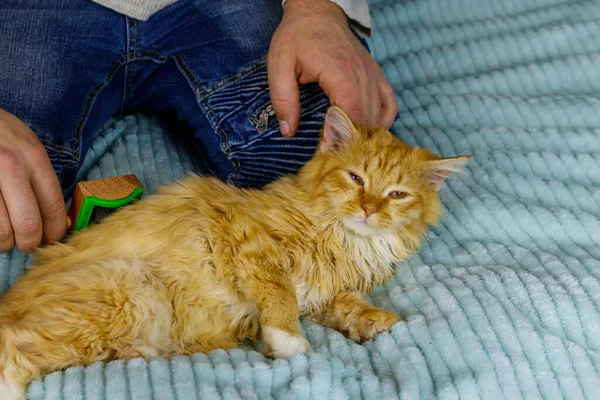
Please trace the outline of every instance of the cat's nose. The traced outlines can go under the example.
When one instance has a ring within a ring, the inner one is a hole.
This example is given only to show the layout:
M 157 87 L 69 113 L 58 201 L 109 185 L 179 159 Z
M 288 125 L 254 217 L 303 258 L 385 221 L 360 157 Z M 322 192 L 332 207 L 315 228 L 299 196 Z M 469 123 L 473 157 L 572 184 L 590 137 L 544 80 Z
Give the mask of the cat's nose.
M 371 204 L 365 204 L 360 207 L 363 209 L 365 216 L 365 218 L 367 218 L 377 211 L 375 206 Z

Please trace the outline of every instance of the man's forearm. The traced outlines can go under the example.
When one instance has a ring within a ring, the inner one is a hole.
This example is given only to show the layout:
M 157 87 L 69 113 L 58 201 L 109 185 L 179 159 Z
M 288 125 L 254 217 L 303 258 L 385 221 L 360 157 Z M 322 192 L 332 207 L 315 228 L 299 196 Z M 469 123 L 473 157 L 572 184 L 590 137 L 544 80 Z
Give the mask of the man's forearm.
M 368 6 L 365 0 L 282 0 L 282 5 L 285 7 L 287 3 L 305 3 L 308 5 L 326 2 L 333 3 L 339 6 L 344 12 L 348 18 L 352 26 L 361 36 L 366 37 L 370 36 L 372 28 Z

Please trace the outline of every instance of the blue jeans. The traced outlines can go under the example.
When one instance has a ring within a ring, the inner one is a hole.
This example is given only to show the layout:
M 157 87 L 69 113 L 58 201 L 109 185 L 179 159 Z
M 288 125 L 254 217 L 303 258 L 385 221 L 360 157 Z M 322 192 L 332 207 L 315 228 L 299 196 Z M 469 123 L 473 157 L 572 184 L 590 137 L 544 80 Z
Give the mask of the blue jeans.
M 282 17 L 281 0 L 181 0 L 145 21 L 133 20 L 87 0 L 1 0 L 0 5 L 0 107 L 20 118 L 36 133 L 44 145 L 63 187 L 71 185 L 95 133 L 102 124 L 113 116 L 134 113 L 156 113 L 185 122 L 186 130 L 180 134 L 190 135 L 208 170 L 222 179 L 237 185 L 258 187 L 282 175 L 297 171 L 314 153 L 328 100 L 317 84 L 301 86 L 302 111 L 298 135 L 289 139 L 281 137 L 275 116 L 269 118 L 266 126 L 259 126 L 260 117 L 270 104 L 267 79 L 266 58 L 271 38 Z

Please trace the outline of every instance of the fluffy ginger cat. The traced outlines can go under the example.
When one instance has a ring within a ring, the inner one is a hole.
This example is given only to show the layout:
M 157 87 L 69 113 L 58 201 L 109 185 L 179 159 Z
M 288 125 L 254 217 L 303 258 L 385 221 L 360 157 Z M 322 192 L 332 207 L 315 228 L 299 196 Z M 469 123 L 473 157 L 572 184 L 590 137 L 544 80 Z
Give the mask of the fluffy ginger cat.
M 423 241 L 428 224 L 437 224 L 441 208 L 437 189 L 450 172 L 458 171 L 468 157 L 442 159 L 421 148 L 411 148 L 383 128 L 366 129 L 352 122 L 340 108 L 331 107 L 327 113 L 319 147 L 314 157 L 295 175 L 280 178 L 261 190 L 240 189 L 209 177 L 191 176 L 106 218 L 103 222 L 72 236 L 65 244 L 55 244 L 39 250 L 32 268 L 0 299 L 0 400 L 24 399 L 28 382 L 43 375 L 72 366 L 117 359 L 168 357 L 235 347 L 238 342 L 263 337 L 265 355 L 284 359 L 309 350 L 309 343 L 300 335 L 300 314 L 346 334 L 353 340 L 367 340 L 401 320 L 396 314 L 372 306 L 361 296 L 392 275 L 394 264 L 407 258 Z

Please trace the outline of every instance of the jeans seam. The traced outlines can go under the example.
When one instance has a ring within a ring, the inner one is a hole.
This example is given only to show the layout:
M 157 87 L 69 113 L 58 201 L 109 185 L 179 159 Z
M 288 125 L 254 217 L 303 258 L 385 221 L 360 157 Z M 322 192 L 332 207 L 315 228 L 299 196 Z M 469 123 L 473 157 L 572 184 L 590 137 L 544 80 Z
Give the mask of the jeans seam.
M 125 17 L 126 29 L 125 27 L 126 35 L 126 51 L 125 56 L 126 54 L 126 60 L 124 68 L 124 72 L 123 93 L 121 103 L 120 112 L 123 111 L 127 96 L 127 90 L 128 90 L 127 86 L 128 81 L 127 76 L 128 78 L 129 62 L 131 53 L 130 48 L 131 43 L 130 36 L 130 21 L 129 17 Z
M 50 140 L 40 137 L 37 138 L 44 144 L 44 146 L 52 147 L 55 152 L 63 154 L 69 155 L 74 158 L 73 151 L 69 146 L 61 146 L 54 143 Z
M 137 21 L 133 20 L 134 35 L 133 44 L 133 55 L 131 69 L 129 77 L 129 90 L 128 95 L 129 99 L 131 99 L 133 87 L 133 82 L 135 70 L 135 63 L 137 56 L 137 40 L 138 36 Z
M 258 61 L 243 69 L 237 73 L 222 80 L 200 91 L 199 94 L 202 99 L 206 99 L 210 95 L 217 91 L 225 88 L 235 83 L 251 74 L 261 68 L 266 64 L 266 58 L 264 58 Z
M 201 90 L 201 85 L 197 78 L 181 54 L 177 54 L 174 58 L 176 64 L 186 79 L 190 84 L 189 77 L 191 77 L 195 84 L 199 94 L 195 94 L 195 96 L 198 100 L 200 94 L 204 91 Z M 186 71 L 181 70 L 184 68 Z M 181 63 L 181 65 L 178 64 Z
M 63 146 L 57 145 L 51 141 L 50 140 L 39 137 L 38 138 L 42 143 L 46 147 L 51 147 L 54 152 L 63 154 L 68 155 L 72 157 L 74 157 L 73 151 L 67 146 Z
M 227 151 L 221 150 L 230 160 L 233 166 L 237 169 L 240 165 L 239 161 L 233 158 L 232 151 L 229 145 L 229 139 L 227 134 L 218 122 L 216 115 L 208 103 L 209 102 L 202 102 L 207 98 L 200 96 L 201 91 L 195 95 L 197 102 L 201 109 L 208 109 L 212 118 L 207 115 L 205 110 L 205 117 L 213 120 L 218 130 L 217 134 L 225 145 Z M 183 55 L 177 54 L 173 58 L 178 68 L 193 89 L 193 86 L 191 80 L 198 86 L 197 88 L 199 91 L 199 82 L 197 78 L 185 61 Z
M 137 21 L 126 16 L 127 54 L 126 52 L 127 57 L 124 74 L 123 95 L 120 111 L 122 112 L 127 101 L 131 99 L 133 87 L 133 83 L 135 71 L 135 61 L 138 59 L 137 54 L 137 40 L 138 36 L 137 31 Z

